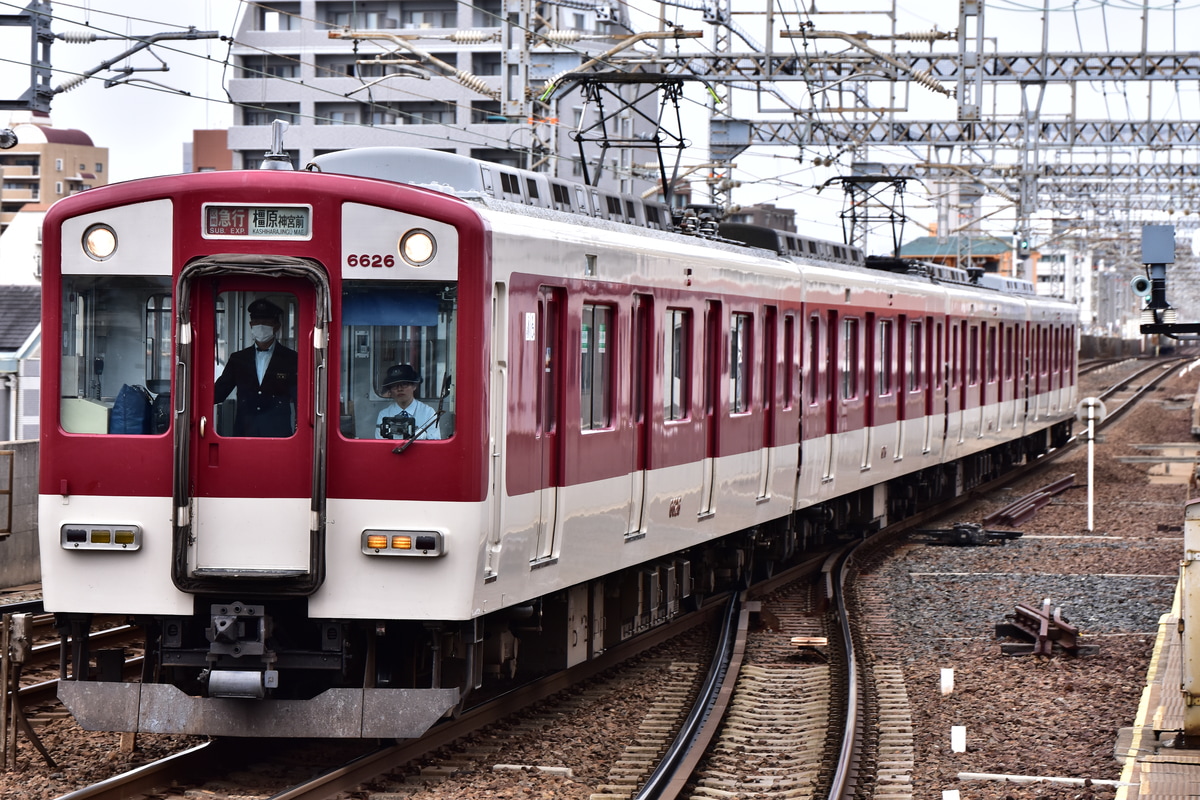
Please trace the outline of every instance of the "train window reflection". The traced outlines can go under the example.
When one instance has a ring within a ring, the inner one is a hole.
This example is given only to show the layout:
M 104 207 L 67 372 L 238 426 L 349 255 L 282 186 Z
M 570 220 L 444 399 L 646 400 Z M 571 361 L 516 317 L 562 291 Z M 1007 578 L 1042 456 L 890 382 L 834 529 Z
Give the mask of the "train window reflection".
M 859 346 L 858 318 L 847 318 L 843 320 L 842 331 L 840 368 L 841 374 L 842 399 L 850 400 L 858 397 L 858 373 L 857 369 Z
M 894 340 L 893 329 L 893 320 L 879 320 L 877 351 L 878 355 L 877 370 L 878 382 L 877 393 L 879 397 L 891 395 L 893 386 L 893 344 Z
M 663 373 L 664 418 L 669 421 L 687 419 L 690 411 L 691 335 L 691 311 L 680 309 L 667 309 L 665 317 L 665 327 L 667 338 L 667 346 L 665 352 L 666 363 Z
M 163 293 L 154 295 L 147 299 L 145 306 L 146 310 L 145 326 L 146 356 L 145 372 L 147 388 L 156 393 L 169 390 L 173 358 L 171 328 L 171 295 Z
M 148 370 L 147 349 L 162 347 L 162 330 L 149 328 L 148 303 L 155 297 L 169 300 L 171 285 L 169 276 L 111 276 L 79 275 L 63 277 L 62 306 L 62 339 L 60 401 L 60 423 L 64 431 L 72 433 L 148 435 L 165 432 L 169 423 L 169 376 L 166 381 Z M 169 321 L 170 314 L 168 302 L 165 313 Z
M 611 387 L 610 383 L 612 352 L 612 308 L 586 303 L 583 308 L 581 336 L 581 369 L 580 382 L 581 404 L 581 426 L 584 431 L 611 428 Z
M 297 298 L 294 294 L 229 291 L 218 294 L 214 310 L 214 358 L 217 366 L 213 390 L 214 418 L 218 434 L 224 436 L 253 437 L 289 437 L 296 432 L 296 405 L 298 388 L 297 319 Z
M 442 397 L 447 378 L 452 388 L 455 376 L 457 288 L 453 282 L 354 281 L 344 284 L 342 304 L 341 384 L 339 388 L 340 430 L 344 437 L 360 439 L 405 438 L 414 434 L 420 439 L 448 439 L 455 431 L 455 399 L 453 391 Z M 415 384 L 411 393 L 396 392 L 397 384 Z M 402 413 L 383 414 L 398 404 Z
M 734 313 L 732 317 L 731 330 L 730 374 L 730 400 L 732 413 L 745 413 L 750 411 L 752 362 L 752 315 L 744 313 Z

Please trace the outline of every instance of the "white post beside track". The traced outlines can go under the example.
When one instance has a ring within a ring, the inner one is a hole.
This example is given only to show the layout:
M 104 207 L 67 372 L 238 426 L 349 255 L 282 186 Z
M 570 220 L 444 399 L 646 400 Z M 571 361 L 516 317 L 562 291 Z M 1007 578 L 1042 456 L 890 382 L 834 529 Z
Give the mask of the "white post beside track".
M 1076 417 L 1078 421 L 1087 423 L 1088 460 L 1087 465 L 1087 488 L 1088 492 L 1087 507 L 1087 530 L 1091 533 L 1094 529 L 1094 457 L 1095 427 L 1105 419 L 1107 411 L 1103 401 L 1095 397 L 1087 397 L 1080 401 L 1076 409 Z

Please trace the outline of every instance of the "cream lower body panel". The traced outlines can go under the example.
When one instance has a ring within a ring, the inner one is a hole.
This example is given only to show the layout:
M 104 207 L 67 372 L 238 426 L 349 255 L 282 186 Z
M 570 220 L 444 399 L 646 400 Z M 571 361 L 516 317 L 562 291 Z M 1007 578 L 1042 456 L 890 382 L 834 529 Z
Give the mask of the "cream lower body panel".
M 191 614 L 192 596 L 177 589 L 171 579 L 172 537 L 170 497 L 111 497 L 40 495 L 39 500 L 39 544 L 42 567 L 45 610 L 123 614 Z M 60 543 L 60 528 L 71 524 L 136 524 L 142 528 L 142 546 L 136 551 L 65 550 Z

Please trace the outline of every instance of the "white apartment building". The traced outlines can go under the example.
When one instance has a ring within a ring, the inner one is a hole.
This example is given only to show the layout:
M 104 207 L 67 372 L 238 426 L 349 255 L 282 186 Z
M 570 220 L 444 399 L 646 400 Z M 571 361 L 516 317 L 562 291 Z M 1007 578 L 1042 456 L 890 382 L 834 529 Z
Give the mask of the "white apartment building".
M 550 110 L 532 102 L 550 76 L 566 73 L 616 45 L 619 36 L 630 34 L 624 3 L 601 0 L 565 0 L 555 3 L 515 0 L 302 0 L 247 5 L 233 49 L 235 71 L 227 87 L 237 107 L 227 146 L 234 152 L 234 167 L 256 168 L 270 145 L 270 123 L 277 118 L 291 123 L 284 144 L 296 167 L 323 153 L 353 147 L 389 145 L 425 147 L 552 173 L 560 177 L 582 179 L 578 144 L 568 135 L 586 116 L 580 91 L 555 92 Z M 605 152 L 600 186 L 636 192 L 652 186 L 649 180 L 629 181 L 631 166 L 655 161 L 653 149 L 612 147 Z M 611 132 L 628 140 L 652 136 L 656 97 L 640 106 L 649 116 L 627 112 L 610 125 Z M 594 177 L 601 148 L 588 139 L 589 173 Z M 562 32 L 553 46 L 530 34 L 534 30 Z M 343 39 L 349 31 L 373 31 L 385 38 Z M 637 86 L 625 86 L 623 96 L 633 96 Z

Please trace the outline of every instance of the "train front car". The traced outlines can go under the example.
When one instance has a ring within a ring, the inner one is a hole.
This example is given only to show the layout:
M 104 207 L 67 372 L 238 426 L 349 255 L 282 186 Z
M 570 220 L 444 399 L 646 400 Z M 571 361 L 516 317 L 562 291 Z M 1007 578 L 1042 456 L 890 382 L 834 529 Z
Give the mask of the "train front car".
M 303 172 L 263 171 L 165 177 L 111 186 L 66 199 L 48 212 L 44 232 L 42 423 L 39 520 L 45 602 L 70 640 L 70 675 L 59 695 L 85 728 L 245 736 L 402 737 L 418 735 L 457 703 L 478 672 L 473 623 L 472 597 L 488 482 L 486 415 L 489 264 L 483 222 L 465 204 L 446 195 L 392 183 Z M 140 682 L 124 681 L 121 660 L 108 652 L 89 653 L 85 631 L 92 614 L 128 615 L 147 632 Z

